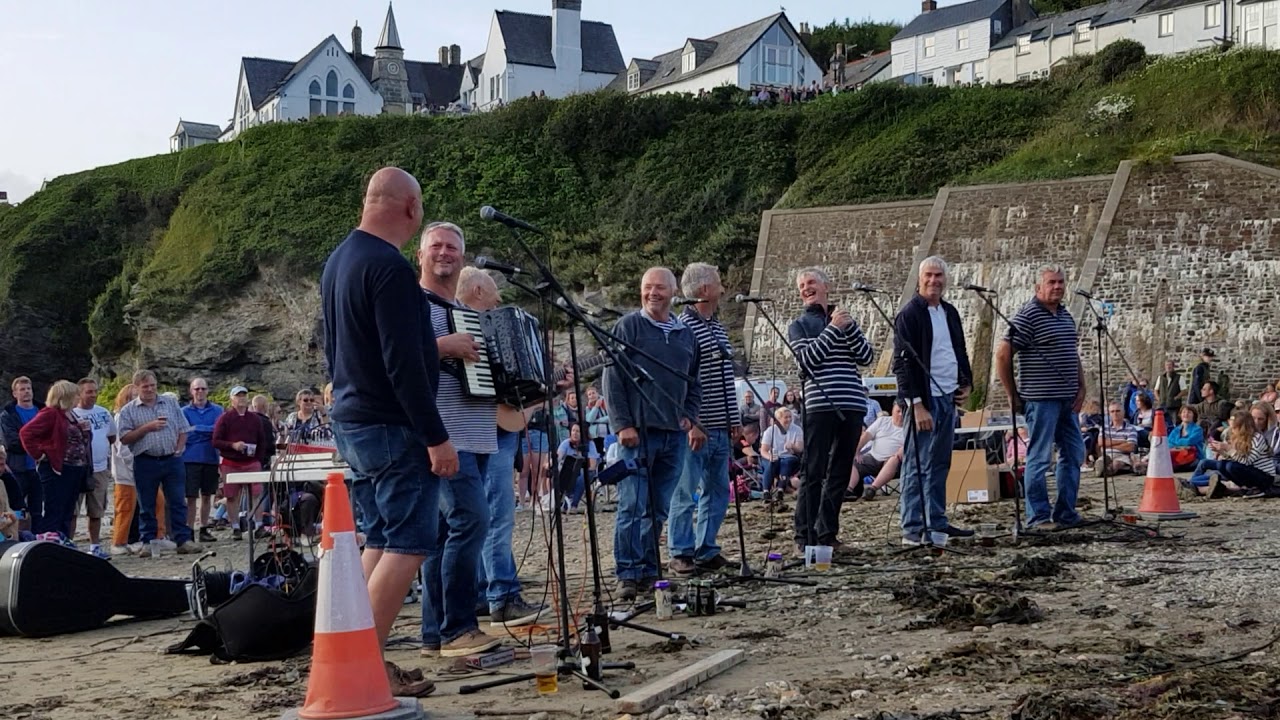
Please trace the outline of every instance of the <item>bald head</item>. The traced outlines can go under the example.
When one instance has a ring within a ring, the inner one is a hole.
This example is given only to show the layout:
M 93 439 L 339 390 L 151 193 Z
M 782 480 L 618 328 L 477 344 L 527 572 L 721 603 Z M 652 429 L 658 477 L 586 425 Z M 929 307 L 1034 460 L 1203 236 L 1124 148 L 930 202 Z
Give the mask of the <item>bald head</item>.
M 401 169 L 393 167 L 385 167 L 374 173 L 367 186 L 359 228 L 384 240 L 399 248 L 408 242 L 421 226 L 423 217 L 422 198 L 420 184 L 413 176 Z
M 668 318 L 676 290 L 676 278 L 672 271 L 664 267 L 652 267 L 644 273 L 641 283 L 641 297 L 642 305 L 648 314 L 653 318 L 660 321 L 664 321 Z
M 468 265 L 461 270 L 457 292 L 457 299 L 471 309 L 482 311 L 492 309 L 500 305 L 500 295 L 495 281 L 488 273 Z

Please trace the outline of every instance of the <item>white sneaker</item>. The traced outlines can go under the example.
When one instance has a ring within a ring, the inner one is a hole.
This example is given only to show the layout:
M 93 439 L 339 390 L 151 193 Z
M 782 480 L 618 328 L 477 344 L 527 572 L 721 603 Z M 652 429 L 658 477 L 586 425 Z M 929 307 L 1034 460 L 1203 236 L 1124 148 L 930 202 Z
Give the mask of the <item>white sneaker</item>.
M 121 556 L 133 554 L 133 552 L 128 545 L 112 545 L 110 549 L 111 556 Z
M 161 549 L 167 551 L 177 551 L 178 545 L 173 541 L 167 538 L 163 538 L 156 541 Z
M 125 546 L 129 554 L 137 555 L 146 547 L 143 543 L 139 542 Z

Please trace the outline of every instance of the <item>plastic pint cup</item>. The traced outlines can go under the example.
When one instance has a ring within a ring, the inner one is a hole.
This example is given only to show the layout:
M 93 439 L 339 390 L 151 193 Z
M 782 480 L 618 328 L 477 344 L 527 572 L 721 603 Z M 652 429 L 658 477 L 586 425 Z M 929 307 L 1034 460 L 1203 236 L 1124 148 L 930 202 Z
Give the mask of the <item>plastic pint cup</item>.
M 538 693 L 543 695 L 556 693 L 558 689 L 557 677 L 558 671 L 558 655 L 559 647 L 555 645 L 545 644 L 530 648 L 530 655 Z

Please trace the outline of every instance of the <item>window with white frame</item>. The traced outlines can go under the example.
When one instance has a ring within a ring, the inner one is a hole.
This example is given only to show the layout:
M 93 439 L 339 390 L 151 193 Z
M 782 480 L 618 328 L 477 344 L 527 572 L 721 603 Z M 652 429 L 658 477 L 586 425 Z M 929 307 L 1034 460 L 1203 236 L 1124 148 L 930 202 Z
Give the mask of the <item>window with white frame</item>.
M 1204 28 L 1211 28 L 1220 26 L 1222 22 L 1222 7 L 1220 3 L 1215 3 L 1204 6 L 1204 17 L 1205 21 Z
M 986 60 L 977 60 L 973 66 L 973 83 L 983 83 L 986 79 Z
M 1003 29 L 1001 20 L 995 19 L 992 26 L 992 35 L 999 36 L 1003 34 Z
M 1017 39 L 1017 55 L 1023 55 L 1030 53 L 1031 34 L 1019 36 Z
M 936 37 L 931 35 L 923 37 L 923 57 L 927 58 L 931 58 L 935 56 L 935 47 Z
M 323 114 L 323 102 L 322 98 L 323 94 L 320 82 L 316 78 L 310 82 L 309 91 L 310 100 L 309 107 L 309 117 L 314 117 Z
M 1261 6 L 1254 4 L 1245 7 L 1245 43 L 1248 45 L 1256 45 L 1260 43 L 1261 39 Z
M 1174 22 L 1174 18 L 1173 13 L 1163 13 L 1158 16 L 1158 35 L 1161 37 L 1171 36 L 1173 34 Z
M 339 93 L 339 76 L 332 68 L 326 75 L 323 86 L 318 78 L 313 78 L 308 85 L 309 107 L 309 117 L 315 117 L 321 115 L 337 116 L 340 111 L 353 115 L 355 111 L 355 89 L 352 83 L 348 82 Z
M 682 57 L 682 74 L 687 74 L 692 72 L 696 67 L 696 54 L 692 49 L 689 51 L 684 53 Z
M 793 64 L 794 43 L 779 24 L 775 24 L 763 37 L 760 46 L 760 64 L 753 73 L 754 82 L 772 85 L 796 85 Z
M 969 39 L 969 28 L 962 28 L 957 30 L 956 45 L 958 50 L 966 50 L 970 48 Z
M 342 95 L 343 99 L 342 106 L 342 112 L 351 115 L 355 113 L 355 91 L 354 87 L 350 82 L 344 86 Z
M 1026 81 L 1031 79 L 1031 73 L 1021 73 L 1017 75 L 1017 81 Z
M 634 91 L 639 89 L 640 85 L 640 74 L 637 70 L 628 74 L 627 85 L 629 91 Z
M 921 76 L 920 81 L 922 85 L 931 86 L 935 84 L 934 76 L 930 75 Z
M 1091 24 L 1087 21 L 1082 21 L 1075 26 L 1075 42 L 1088 42 L 1091 38 Z

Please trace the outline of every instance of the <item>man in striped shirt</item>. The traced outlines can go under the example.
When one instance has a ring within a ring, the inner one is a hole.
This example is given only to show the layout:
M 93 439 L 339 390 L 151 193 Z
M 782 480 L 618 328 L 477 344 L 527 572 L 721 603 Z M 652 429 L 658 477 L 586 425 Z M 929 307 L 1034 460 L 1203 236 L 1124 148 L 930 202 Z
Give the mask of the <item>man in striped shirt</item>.
M 1077 348 L 1076 323 L 1061 301 L 1065 293 L 1065 273 L 1059 265 L 1045 265 L 1038 270 L 1034 297 L 1025 304 L 1014 317 L 1008 334 L 997 349 L 996 360 L 1000 380 L 1007 392 L 1013 412 L 1024 411 L 1030 437 L 1024 477 L 1028 526 L 1046 528 L 1053 523 L 1066 526 L 1077 524 L 1082 520 L 1075 508 L 1085 447 L 1076 418 L 1084 400 L 1084 375 Z M 1050 507 L 1045 480 L 1054 443 L 1059 447 L 1055 473 L 1056 503 Z M 1018 381 L 1015 385 L 1013 359 L 1016 353 L 1018 362 Z
M 465 395 L 462 388 L 463 361 L 479 361 L 478 346 L 467 332 L 450 333 L 449 312 L 459 306 L 456 296 L 465 250 L 463 230 L 451 223 L 436 222 L 425 226 L 418 253 L 420 284 L 427 296 L 431 324 L 441 359 L 441 369 L 436 399 L 439 414 L 458 453 L 458 473 L 439 480 L 440 542 L 429 551 L 423 564 L 424 593 L 422 603 L 422 656 L 460 657 L 491 649 L 501 642 L 480 631 L 476 614 L 477 568 L 490 522 L 485 480 L 490 457 L 497 452 L 496 422 L 498 409 L 491 398 L 475 398 Z
M 671 500 L 668 540 L 672 573 L 690 576 L 697 569 L 718 570 L 730 564 L 721 554 L 716 538 L 729 504 L 729 476 L 730 436 L 737 422 L 734 375 L 728 336 L 716 313 L 724 291 L 717 267 L 704 263 L 691 263 L 681 277 L 681 288 L 686 297 L 699 298 L 704 301 L 685 308 L 681 319 L 692 329 L 698 348 L 698 380 L 702 390 L 702 401 L 697 424 L 687 432 L 690 450 Z M 696 528 L 694 524 L 694 492 L 699 493 Z
M 874 351 L 848 310 L 828 305 L 829 279 L 825 271 L 812 266 L 799 272 L 797 285 L 805 310 L 788 328 L 789 341 L 796 358 L 803 381 L 804 398 L 803 429 L 806 440 L 805 473 L 799 492 L 794 519 L 797 554 L 803 554 L 805 545 L 828 545 L 838 552 L 849 552 L 838 539 L 839 516 L 867 408 L 867 394 L 858 366 L 871 364 Z

